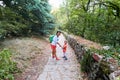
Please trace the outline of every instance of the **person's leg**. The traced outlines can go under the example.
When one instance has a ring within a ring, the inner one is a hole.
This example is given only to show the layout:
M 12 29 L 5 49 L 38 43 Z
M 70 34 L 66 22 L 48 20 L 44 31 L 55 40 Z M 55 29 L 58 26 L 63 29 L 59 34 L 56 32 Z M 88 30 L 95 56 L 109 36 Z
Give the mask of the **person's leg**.
M 52 58 L 56 57 L 54 55 L 54 53 L 55 53 L 53 49 L 52 52 Z
M 52 53 L 52 57 L 55 58 L 56 57 L 55 52 L 56 54 L 56 49 L 54 48 Z
M 60 60 L 57 56 L 56 52 L 56 48 L 54 54 L 54 55 L 56 59 L 56 60 Z
M 65 58 L 65 52 L 63 52 L 63 57 L 61 58 Z
M 67 52 L 64 52 L 64 56 L 65 60 L 67 60 L 66 53 Z
M 56 46 L 52 45 L 51 48 L 52 46 L 52 57 L 55 58 L 57 59 L 55 60 L 59 60 L 59 59 L 56 54 Z
M 55 58 L 57 59 L 58 58 L 56 54 L 56 50 L 54 53 Z
M 63 55 L 66 56 L 66 53 L 64 51 Z
M 54 45 L 51 45 L 52 53 L 52 58 L 55 58 L 55 55 L 54 55 L 56 51 L 56 49 Z

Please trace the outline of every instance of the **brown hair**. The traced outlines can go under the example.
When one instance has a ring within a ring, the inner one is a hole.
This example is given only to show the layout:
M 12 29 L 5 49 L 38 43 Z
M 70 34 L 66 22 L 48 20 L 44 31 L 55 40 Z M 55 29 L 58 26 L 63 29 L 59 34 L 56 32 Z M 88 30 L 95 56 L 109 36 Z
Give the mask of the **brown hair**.
M 61 31 L 57 31 L 56 34 L 59 33 L 61 33 Z

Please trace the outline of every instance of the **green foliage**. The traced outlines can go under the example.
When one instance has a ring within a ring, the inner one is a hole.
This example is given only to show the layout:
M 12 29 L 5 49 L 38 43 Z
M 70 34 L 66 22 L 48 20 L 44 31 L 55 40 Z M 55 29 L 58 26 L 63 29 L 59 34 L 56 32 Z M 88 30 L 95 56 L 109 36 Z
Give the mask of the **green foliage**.
M 100 42 L 102 44 L 110 44 L 114 46 L 116 46 L 120 45 L 120 24 L 119 26 L 120 20 L 120 5 L 119 7 L 120 1 L 118 0 L 86 0 L 76 0 L 78 1 L 70 0 L 66 0 L 66 3 L 64 7 L 66 10 L 67 11 L 63 10 L 67 13 L 68 21 L 65 26 L 66 26 L 66 30 L 77 35 L 81 36 L 87 39 L 89 39 L 93 41 Z
M 119 65 L 120 65 L 120 53 L 119 55 L 120 51 L 119 47 L 116 48 L 112 48 L 108 50 L 101 50 L 91 49 L 87 50 L 83 57 L 83 58 L 80 63 L 81 63 L 81 69 L 82 71 L 87 73 L 89 78 L 89 80 L 109 80 L 108 77 L 111 72 L 110 67 L 108 62 L 106 62 L 108 57 L 109 59 L 111 57 L 117 60 Z M 101 55 L 105 57 L 99 62 L 95 61 L 92 56 L 94 52 L 95 53 L 96 53 Z
M 11 60 L 11 52 L 9 50 L 5 49 L 1 51 L 0 54 L 0 80 L 14 80 L 14 78 L 13 74 L 18 72 L 19 71 L 16 65 L 16 63 Z
M 1 19 L 0 24 L 0 40 L 6 38 L 6 37 L 15 36 L 27 35 L 29 30 L 31 29 L 27 26 L 29 25 L 28 22 L 29 21 L 24 20 L 21 16 L 10 9 L 11 8 L 5 7 L 6 8 L 0 7 L 1 8 L 1 12 L 2 12 L 0 15 L 0 21 Z
M 45 34 L 49 31 L 54 28 L 53 16 L 50 14 L 51 8 L 47 1 L 48 0 L 21 0 L 23 1 L 19 0 L 11 0 L 7 2 L 12 4 L 11 5 L 7 5 L 7 3 L 6 5 L 11 8 L 15 11 L 21 15 L 22 15 L 22 17 L 26 20 L 27 20 L 31 23 L 31 27 L 32 31 Z M 3 2 L 6 3 L 5 1 Z
M 114 48 L 112 47 L 108 50 L 101 50 L 91 49 L 91 52 L 96 53 L 97 53 L 104 56 L 106 58 L 112 57 L 113 58 L 117 60 L 118 60 L 118 64 L 120 65 L 120 50 L 119 46 Z
M 17 36 L 26 35 L 33 32 L 40 34 L 47 34 L 52 30 L 54 29 L 55 25 L 54 26 L 54 21 L 53 17 L 50 13 L 51 9 L 51 7 L 48 3 L 47 0 L 21 0 L 23 1 L 19 0 L 0 0 L 3 1 L 3 6 L 0 6 L 0 30 L 1 28 L 0 33 L 0 39 L 2 39 L 8 36 L 8 35 Z
M 55 9 L 57 10 L 52 11 L 53 16 L 54 14 L 56 26 L 59 26 L 56 28 L 63 29 L 64 29 L 64 27 L 68 20 L 67 21 L 67 16 L 65 11 L 65 7 L 61 7 L 60 9 Z
M 81 69 L 84 73 L 85 72 L 89 73 L 90 71 L 91 66 L 93 65 L 94 61 L 92 57 L 92 53 L 89 51 L 91 50 L 87 51 L 85 52 L 87 53 L 85 53 L 83 58 L 81 62 Z

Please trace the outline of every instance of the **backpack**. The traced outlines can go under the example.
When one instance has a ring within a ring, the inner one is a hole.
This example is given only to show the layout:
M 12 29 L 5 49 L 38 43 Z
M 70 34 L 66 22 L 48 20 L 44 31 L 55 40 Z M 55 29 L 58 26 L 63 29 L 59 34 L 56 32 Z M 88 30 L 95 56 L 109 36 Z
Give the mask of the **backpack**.
M 51 44 L 55 35 L 50 35 L 49 40 Z

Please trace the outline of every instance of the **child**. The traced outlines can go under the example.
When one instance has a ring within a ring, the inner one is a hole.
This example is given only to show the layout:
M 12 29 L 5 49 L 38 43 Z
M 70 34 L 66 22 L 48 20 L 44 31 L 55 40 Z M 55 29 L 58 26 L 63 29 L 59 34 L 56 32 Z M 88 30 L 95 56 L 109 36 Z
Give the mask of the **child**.
M 67 59 L 66 55 L 67 45 L 67 41 L 65 39 L 63 47 L 63 55 L 64 55 L 63 57 L 66 61 Z

